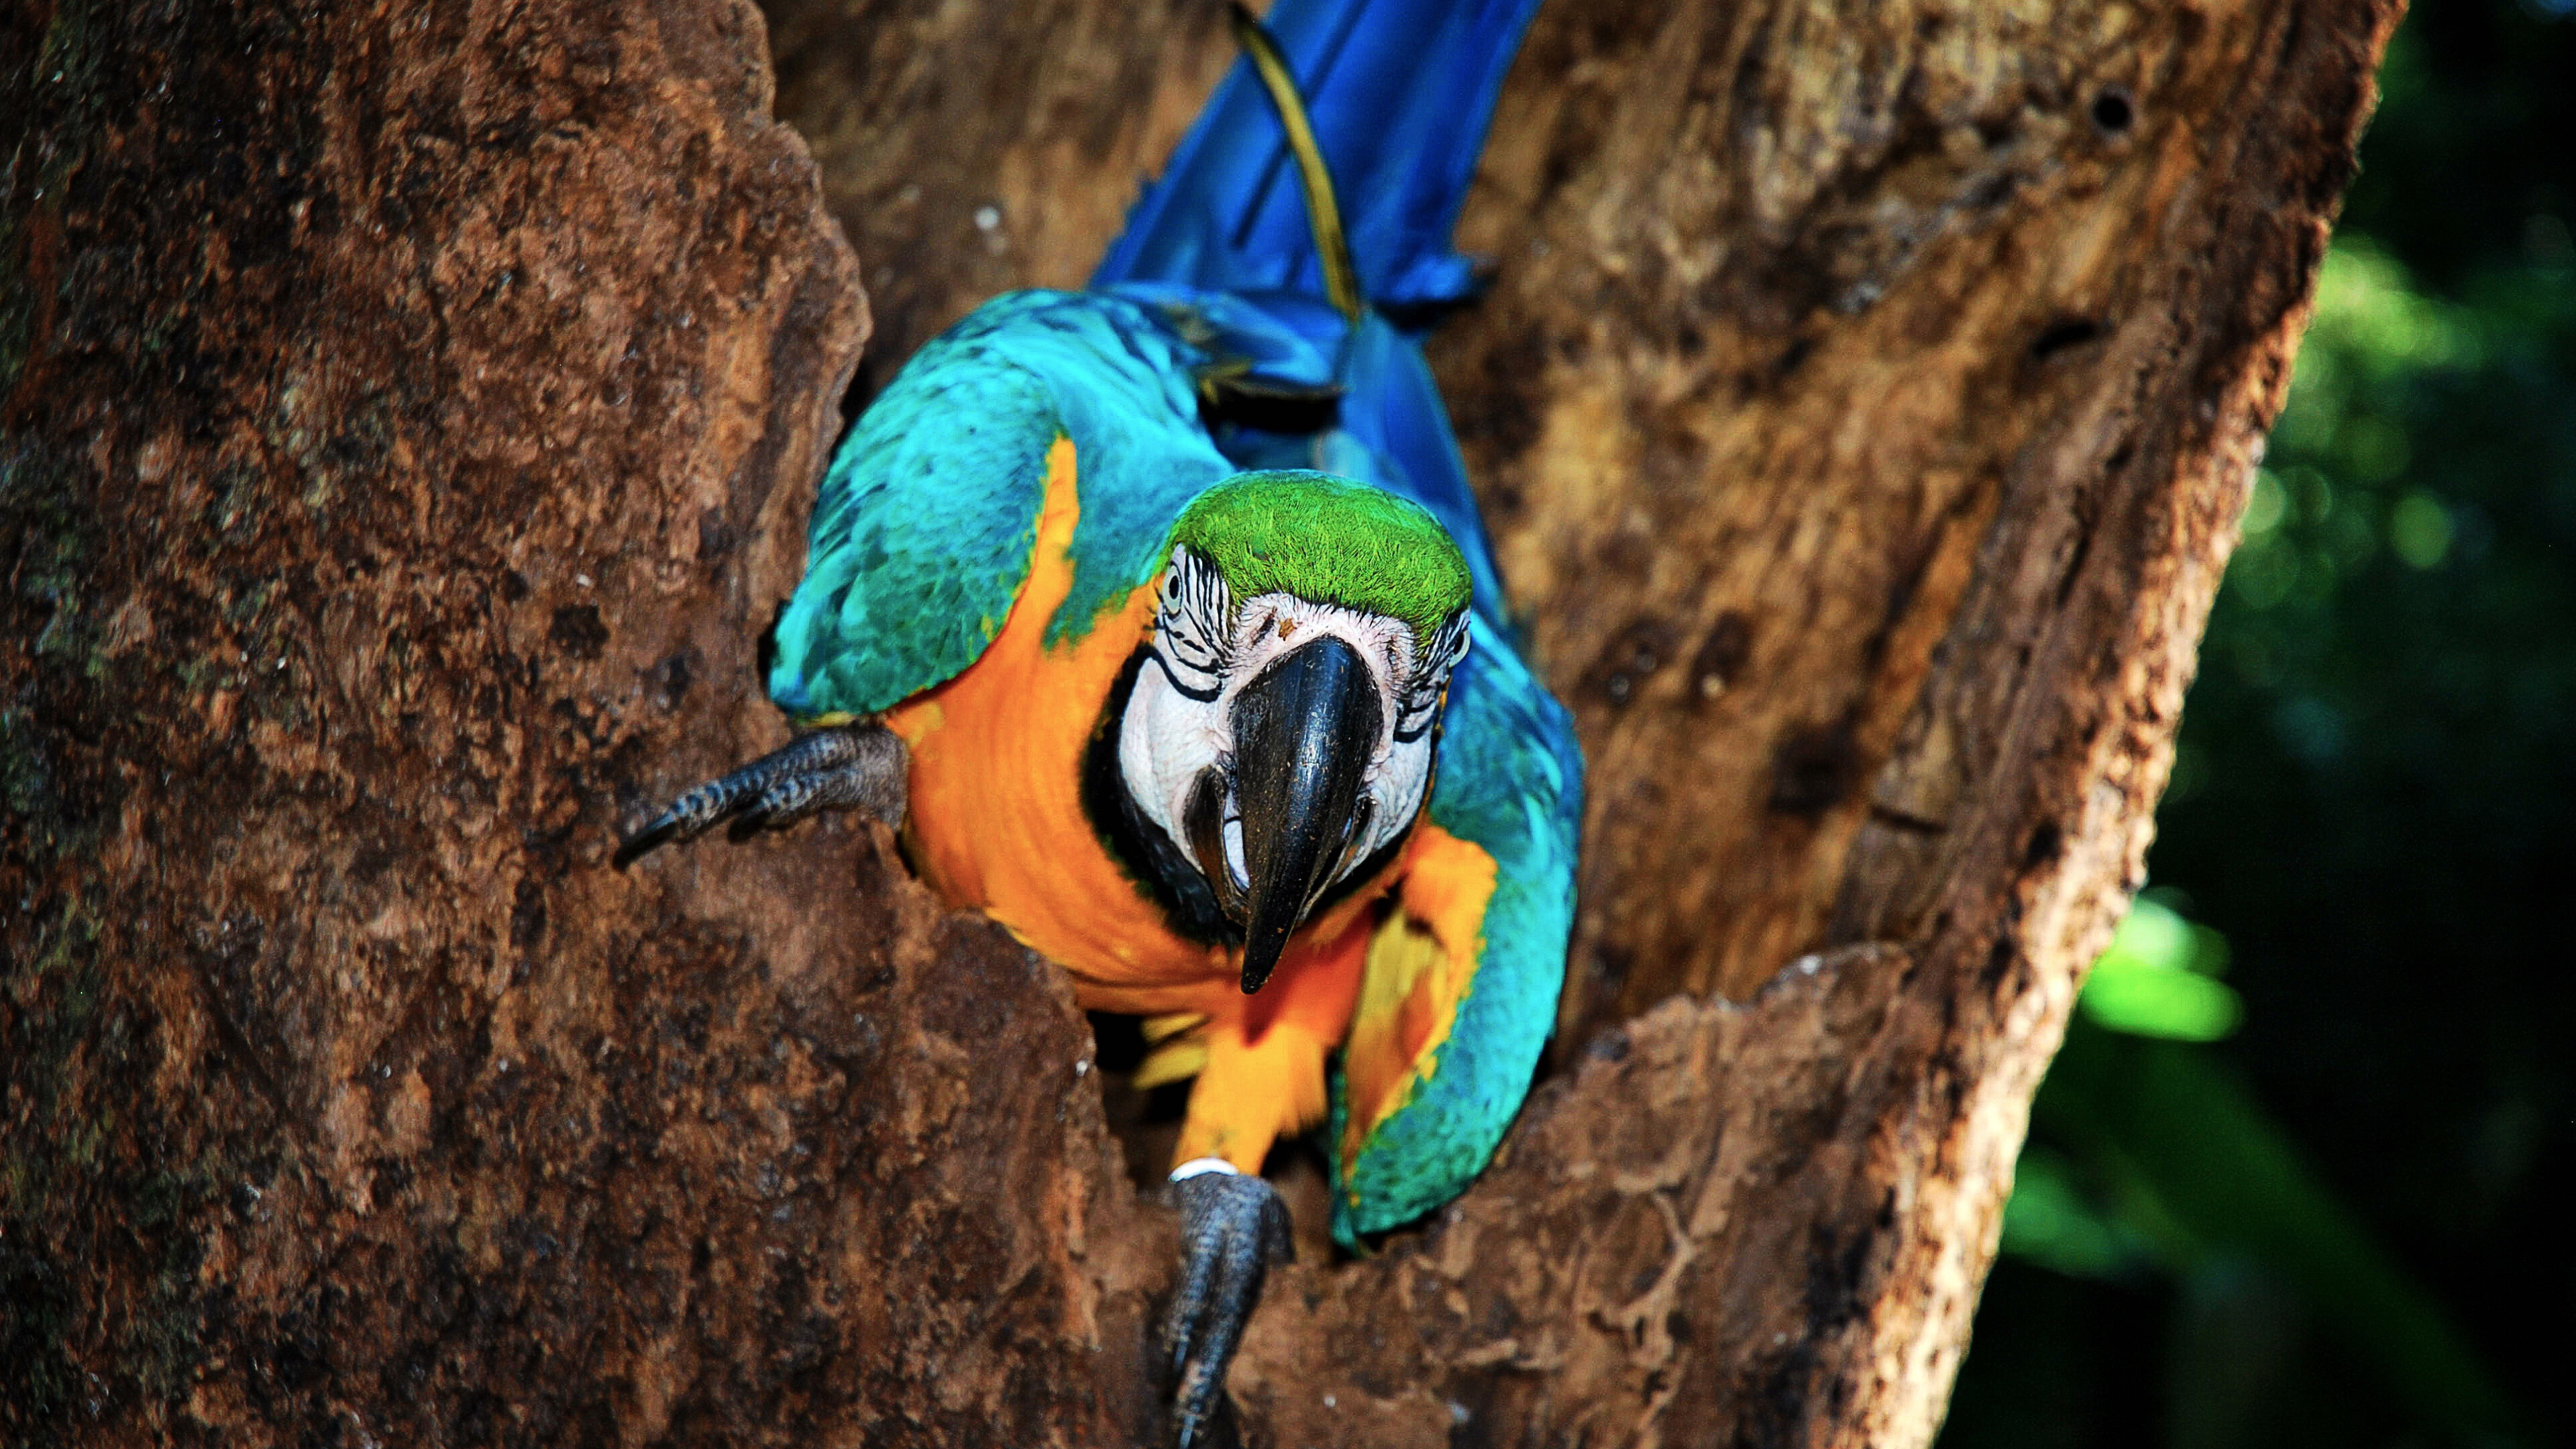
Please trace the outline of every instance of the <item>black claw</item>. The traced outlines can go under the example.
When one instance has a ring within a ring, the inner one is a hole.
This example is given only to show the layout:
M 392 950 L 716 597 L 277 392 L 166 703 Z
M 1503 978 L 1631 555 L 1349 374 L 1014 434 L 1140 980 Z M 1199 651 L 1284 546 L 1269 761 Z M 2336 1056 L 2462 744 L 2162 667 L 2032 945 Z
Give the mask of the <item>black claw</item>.
M 611 861 L 619 870 L 667 841 L 692 839 L 722 821 L 732 820 L 731 837 L 738 841 L 764 828 L 787 825 L 822 808 L 859 807 L 892 825 L 901 823 L 906 807 L 907 751 L 901 740 L 879 725 L 819 729 L 772 753 L 683 794 L 652 821 L 621 844 Z
M 1182 1217 L 1183 1272 L 1164 1327 L 1164 1343 L 1174 1381 L 1174 1442 L 1179 1449 L 1198 1445 L 1221 1399 L 1226 1371 L 1271 1266 L 1293 1260 L 1293 1242 L 1286 1206 L 1268 1183 L 1256 1176 L 1209 1171 L 1172 1186 Z
M 636 859 L 656 848 L 678 832 L 678 824 L 665 816 L 623 842 L 612 857 L 612 866 L 622 871 Z

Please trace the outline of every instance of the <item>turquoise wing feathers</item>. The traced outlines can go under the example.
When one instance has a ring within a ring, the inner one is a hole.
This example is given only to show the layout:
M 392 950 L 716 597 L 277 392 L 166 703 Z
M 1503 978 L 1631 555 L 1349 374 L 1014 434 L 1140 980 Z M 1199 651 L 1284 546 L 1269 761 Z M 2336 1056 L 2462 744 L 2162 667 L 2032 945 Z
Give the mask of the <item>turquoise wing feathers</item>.
M 1199 425 L 1191 380 L 1203 359 L 1152 310 L 1111 296 L 1031 291 L 998 296 L 917 353 L 851 430 L 821 483 L 812 519 L 806 575 L 779 620 L 769 693 L 790 716 L 804 721 L 872 715 L 963 673 L 997 636 L 1028 573 L 1051 447 L 1059 436 L 1074 441 L 1080 515 L 1074 535 L 1074 591 L 1050 625 L 1050 641 L 1081 635 L 1101 609 L 1155 574 L 1172 521 L 1189 499 L 1231 470 Z
M 1347 1246 L 1360 1235 L 1397 1226 L 1453 1200 L 1484 1167 L 1518 1111 L 1554 1023 L 1574 905 L 1578 835 L 1583 802 L 1582 761 L 1569 714 L 1532 675 L 1496 629 L 1479 616 L 1471 624 L 1472 646 L 1453 677 L 1428 818 L 1446 832 L 1480 847 L 1496 862 L 1496 885 L 1484 915 L 1475 970 L 1432 1071 L 1406 1104 L 1377 1126 L 1348 1164 L 1336 1163 L 1334 1234 Z M 1347 1106 L 1337 1077 L 1331 1141 L 1341 1140 Z
M 1058 431 L 1042 384 L 1021 369 L 994 367 L 973 348 L 940 340 L 924 348 L 853 429 L 819 487 L 810 527 L 807 573 L 779 622 L 770 694 L 789 715 L 803 720 L 873 714 L 965 670 L 996 637 L 1027 572 L 1043 495 L 1046 455 Z

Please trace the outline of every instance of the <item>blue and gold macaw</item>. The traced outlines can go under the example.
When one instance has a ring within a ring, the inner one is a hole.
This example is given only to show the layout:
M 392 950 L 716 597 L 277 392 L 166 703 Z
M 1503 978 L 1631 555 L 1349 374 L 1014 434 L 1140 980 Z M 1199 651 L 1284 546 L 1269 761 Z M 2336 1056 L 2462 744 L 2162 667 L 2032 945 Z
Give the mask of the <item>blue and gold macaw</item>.
M 952 904 L 981 909 L 1070 973 L 1083 1006 L 1145 1018 L 1144 1084 L 1194 1078 L 1173 1174 L 1184 1220 L 1185 1271 L 1167 1322 L 1181 1444 L 1200 1436 L 1265 1270 L 1288 1246 L 1286 1212 L 1258 1172 L 1280 1137 L 1326 1128 L 1335 1235 L 1345 1246 L 1445 1204 L 1483 1168 L 1523 1098 L 1554 1017 L 1571 917 L 1582 769 L 1567 717 L 1515 653 L 1493 564 L 1445 414 L 1417 344 L 1391 317 L 1419 321 L 1468 296 L 1473 278 L 1448 241 L 1500 84 L 1535 0 L 1279 0 L 1268 32 L 1236 10 L 1247 61 L 1223 84 L 1084 292 L 1014 292 L 987 303 L 915 356 L 856 423 L 820 487 L 806 575 L 779 622 L 770 694 L 807 732 L 782 750 L 686 795 L 621 847 L 619 863 L 730 818 L 738 835 L 831 807 L 866 808 L 896 826 L 918 875 Z

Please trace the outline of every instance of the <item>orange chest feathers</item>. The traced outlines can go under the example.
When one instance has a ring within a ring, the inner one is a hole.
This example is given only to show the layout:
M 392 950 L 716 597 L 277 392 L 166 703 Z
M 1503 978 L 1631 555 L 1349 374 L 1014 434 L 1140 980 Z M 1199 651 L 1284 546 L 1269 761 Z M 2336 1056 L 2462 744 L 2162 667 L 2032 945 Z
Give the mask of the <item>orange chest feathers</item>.
M 1139 1013 L 1226 1010 L 1237 987 L 1231 951 L 1183 939 L 1106 849 L 1081 800 L 1083 760 L 1117 679 L 1154 624 L 1156 589 L 1143 585 L 1107 608 L 1080 637 L 1048 647 L 1043 636 L 1074 582 L 1069 551 L 1079 514 L 1073 444 L 1060 437 L 1051 451 L 1029 574 L 993 643 L 965 673 L 890 710 L 883 721 L 911 748 L 908 851 L 923 880 L 955 906 L 982 910 L 1074 976 L 1078 997 L 1087 1008 Z M 1280 987 L 1319 973 L 1333 978 L 1325 994 L 1356 994 L 1358 926 L 1382 889 L 1362 890 L 1306 926 L 1277 972 Z

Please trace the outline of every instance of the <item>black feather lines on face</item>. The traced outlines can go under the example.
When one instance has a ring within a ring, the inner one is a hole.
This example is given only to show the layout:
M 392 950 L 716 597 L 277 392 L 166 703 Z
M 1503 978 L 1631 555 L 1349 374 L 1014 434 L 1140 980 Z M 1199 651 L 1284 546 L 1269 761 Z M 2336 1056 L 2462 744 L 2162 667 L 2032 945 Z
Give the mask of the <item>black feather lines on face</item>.
M 1443 712 L 1448 683 L 1455 665 L 1463 658 L 1469 645 L 1467 611 L 1462 608 L 1443 624 L 1422 650 L 1411 678 L 1399 689 L 1393 738 L 1399 743 L 1411 743 L 1436 726 Z
M 1223 913 L 1212 886 L 1183 851 L 1143 809 L 1128 788 L 1120 761 L 1120 736 L 1125 712 L 1141 671 L 1155 650 L 1149 644 L 1136 649 L 1115 681 L 1083 755 L 1078 789 L 1082 807 L 1105 851 L 1144 896 L 1161 910 L 1170 930 L 1196 944 L 1238 947 L 1244 942 L 1243 928 Z M 1422 811 L 1418 806 L 1412 822 L 1321 894 L 1308 915 L 1321 915 L 1382 873 L 1402 851 Z M 1433 715 L 1435 776 L 1438 710 Z M 1427 806 L 1432 778 L 1426 778 L 1422 801 Z
M 1231 660 L 1234 610 L 1230 589 L 1212 561 L 1183 546 L 1174 551 L 1156 616 L 1155 635 L 1147 650 L 1177 692 L 1200 703 L 1214 702 L 1222 690 L 1223 675 Z

